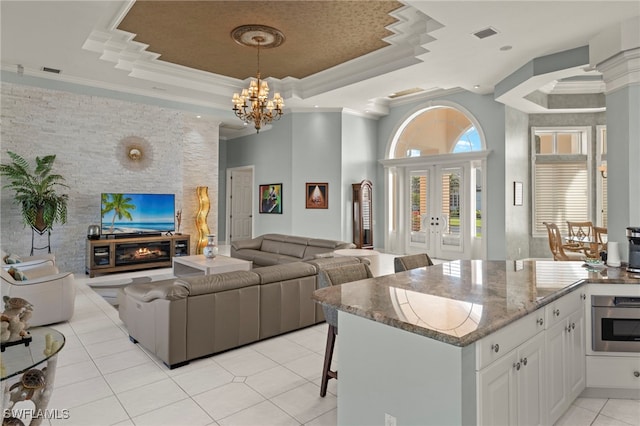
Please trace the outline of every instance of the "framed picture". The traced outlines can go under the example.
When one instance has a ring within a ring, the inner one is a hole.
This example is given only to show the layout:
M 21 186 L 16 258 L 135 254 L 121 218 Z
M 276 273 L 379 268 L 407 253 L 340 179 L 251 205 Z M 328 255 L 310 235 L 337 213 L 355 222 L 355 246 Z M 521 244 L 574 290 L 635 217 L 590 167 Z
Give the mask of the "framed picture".
M 306 183 L 305 197 L 307 209 L 328 209 L 328 183 Z
M 523 183 L 521 182 L 515 181 L 514 184 L 514 206 L 522 206 L 523 204 Z
M 259 185 L 260 202 L 259 203 L 259 213 L 282 214 L 282 183 L 277 184 Z

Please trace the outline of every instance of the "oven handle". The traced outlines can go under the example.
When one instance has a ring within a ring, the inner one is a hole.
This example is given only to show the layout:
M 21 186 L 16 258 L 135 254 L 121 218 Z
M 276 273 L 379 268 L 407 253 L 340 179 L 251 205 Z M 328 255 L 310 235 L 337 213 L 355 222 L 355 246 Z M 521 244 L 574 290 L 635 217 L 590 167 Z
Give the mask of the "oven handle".
M 638 297 L 615 297 L 614 300 L 614 306 L 619 307 L 640 307 L 640 298 Z

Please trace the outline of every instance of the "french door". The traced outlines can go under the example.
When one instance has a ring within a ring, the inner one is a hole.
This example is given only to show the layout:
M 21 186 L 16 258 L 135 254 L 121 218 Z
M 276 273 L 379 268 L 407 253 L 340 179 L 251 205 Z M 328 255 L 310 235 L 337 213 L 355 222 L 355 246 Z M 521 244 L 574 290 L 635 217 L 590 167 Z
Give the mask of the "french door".
M 471 259 L 471 241 L 475 227 L 475 216 L 476 204 L 471 195 L 470 173 L 471 169 L 469 163 L 458 164 L 434 165 L 408 171 L 409 204 L 410 202 L 408 229 L 408 252 L 415 252 L 425 251 L 432 257 L 442 259 Z

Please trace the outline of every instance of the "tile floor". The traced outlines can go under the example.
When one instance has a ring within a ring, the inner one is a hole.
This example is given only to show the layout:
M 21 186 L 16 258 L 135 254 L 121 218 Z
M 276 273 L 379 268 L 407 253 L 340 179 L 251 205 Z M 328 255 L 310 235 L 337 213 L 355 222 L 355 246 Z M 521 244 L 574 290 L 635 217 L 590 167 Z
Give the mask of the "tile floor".
M 128 340 L 127 333 L 114 308 L 85 284 L 90 280 L 84 276 L 77 276 L 78 289 L 75 313 L 71 321 L 54 326 L 68 338 L 59 356 L 55 390 L 48 408 L 69 409 L 70 418 L 65 420 L 44 420 L 43 425 L 99 425 L 189 425 L 336 425 L 337 388 L 335 380 L 330 381 L 329 392 L 325 398 L 319 398 L 319 384 L 327 326 L 322 324 L 193 362 L 181 368 L 170 370 L 154 357 Z M 556 425 L 640 425 L 640 400 L 586 399 L 578 398 Z M 392 255 L 381 255 L 381 273 L 392 273 Z M 168 270 L 156 270 L 137 274 L 166 274 Z

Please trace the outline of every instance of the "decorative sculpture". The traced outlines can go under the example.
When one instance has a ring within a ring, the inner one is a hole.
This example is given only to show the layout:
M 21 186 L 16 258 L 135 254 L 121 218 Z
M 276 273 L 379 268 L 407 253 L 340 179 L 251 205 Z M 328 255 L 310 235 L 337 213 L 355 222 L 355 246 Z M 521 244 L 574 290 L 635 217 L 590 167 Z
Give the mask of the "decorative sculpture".
M 196 216 L 196 227 L 198 231 L 198 239 L 196 247 L 196 254 L 203 254 L 203 248 L 207 245 L 208 241 L 207 235 L 209 234 L 209 230 L 207 222 L 207 219 L 210 207 L 210 202 L 208 194 L 208 187 L 199 186 L 196 189 L 198 200 L 198 210 Z

